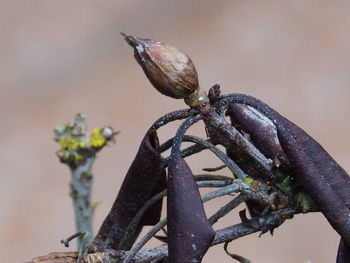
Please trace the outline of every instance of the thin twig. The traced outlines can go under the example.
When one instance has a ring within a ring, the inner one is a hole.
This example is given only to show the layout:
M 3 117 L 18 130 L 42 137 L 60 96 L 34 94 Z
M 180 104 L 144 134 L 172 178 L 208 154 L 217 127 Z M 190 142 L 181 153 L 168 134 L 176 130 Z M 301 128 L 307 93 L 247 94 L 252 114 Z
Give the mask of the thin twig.
M 205 147 L 205 146 L 197 144 L 195 144 L 183 149 L 181 152 L 181 156 L 184 158 L 188 157 L 192 155 L 200 152 L 208 148 Z M 161 152 L 164 152 L 171 148 L 173 142 L 173 138 L 171 138 L 160 146 Z M 192 142 L 190 141 L 189 141 L 185 138 L 183 138 L 183 142 Z M 208 140 L 205 141 L 211 142 L 209 138 Z M 216 145 L 215 143 L 212 144 Z
M 153 226 L 151 230 L 145 234 L 142 238 L 135 246 L 130 252 L 127 256 L 123 262 L 124 263 L 129 263 L 142 247 L 159 231 L 167 224 L 167 218 L 165 218 L 161 220 L 154 226 Z
M 132 259 L 143 246 L 159 231 L 167 224 L 167 218 L 165 218 L 161 220 L 140 240 L 130 252 L 130 253 L 123 262 L 126 263 L 131 262 Z M 238 192 L 240 189 L 240 184 L 235 182 L 231 184 L 213 192 L 204 195 L 202 199 L 203 203 L 209 201 L 213 199 L 218 198 L 229 193 Z
M 222 175 L 210 174 L 195 174 L 197 175 L 193 175 L 195 180 L 197 181 L 208 180 L 227 180 L 232 182 L 234 179 L 234 178 Z
M 251 263 L 251 261 L 239 255 L 231 253 L 228 250 L 228 244 L 232 241 L 228 241 L 224 243 L 224 250 L 228 256 L 232 257 L 231 258 L 236 260 L 240 262 L 241 263 Z
M 183 110 L 179 110 L 171 112 L 161 117 L 156 121 L 153 124 L 149 129 L 149 132 L 155 131 L 168 123 L 173 121 L 185 119 L 193 115 L 193 113 L 189 110 L 191 109 L 181 109 Z
M 223 229 L 217 231 L 214 239 L 212 245 L 215 245 L 229 241 L 231 241 L 241 237 L 261 231 L 266 225 L 266 223 L 269 219 L 262 217 L 260 218 L 250 219 L 246 222 L 227 227 Z M 271 217 L 276 215 L 274 213 Z
M 220 166 L 212 168 L 203 168 L 202 170 L 207 172 L 211 172 L 218 171 L 227 167 L 226 165 L 220 165 Z
M 170 149 L 172 145 L 173 141 L 173 138 L 169 139 L 165 142 L 160 145 L 160 152 L 162 153 Z
M 224 187 L 223 187 L 216 191 L 205 194 L 202 198 L 203 203 L 223 196 L 230 193 L 235 193 L 239 191 L 240 189 L 240 184 L 233 182 L 233 183 Z
M 82 236 L 86 234 L 85 232 L 78 232 L 74 234 L 65 239 L 63 239 L 62 238 L 61 243 L 65 245 L 64 246 L 68 248 L 69 246 L 70 241 L 71 241 L 76 238 Z
M 212 246 L 231 241 L 235 240 L 244 236 L 252 234 L 260 231 L 266 226 L 266 222 L 268 222 L 269 218 L 261 217 L 262 218 L 250 219 L 246 222 L 227 227 L 216 231 L 215 237 L 212 243 Z M 156 248 L 152 248 L 142 249 L 136 252 L 136 256 L 134 249 L 130 251 L 119 251 L 114 253 L 116 254 L 114 257 L 110 256 L 111 252 L 106 252 L 110 260 L 108 258 L 104 258 L 106 263 L 112 263 L 119 262 L 128 263 L 132 258 L 134 263 L 146 263 L 152 262 L 160 258 L 165 258 L 168 254 L 168 249 L 167 245 L 162 245 Z M 281 212 L 277 211 L 269 217 L 276 217 Z M 289 211 L 288 216 L 290 217 L 295 214 L 295 211 Z M 165 219 L 162 220 L 165 220 L 158 223 L 163 226 L 166 224 Z M 284 222 L 283 221 L 283 215 L 282 217 L 280 223 Z M 155 229 L 152 233 L 159 231 Z M 140 247 L 141 243 L 139 243 L 137 247 Z M 159 227 L 156 229 L 160 229 L 163 227 Z M 145 244 L 145 241 L 141 242 Z
M 211 143 L 196 136 L 187 135 L 183 137 L 187 140 L 194 142 L 194 143 L 202 145 L 214 153 L 230 170 L 236 177 L 240 179 L 244 179 L 247 176 L 234 161 L 233 161 L 223 152 L 218 148 Z
M 218 220 L 226 215 L 240 204 L 248 199 L 246 195 L 240 194 L 221 208 L 207 220 L 211 223 L 209 224 L 215 224 Z
M 195 115 L 197 116 L 190 117 L 183 122 L 178 129 L 175 136 L 173 140 L 170 157 L 168 158 L 175 158 L 179 155 L 181 155 L 181 151 L 180 150 L 181 144 L 184 139 L 187 129 L 200 120 L 201 120 L 202 116 L 200 115 Z
M 145 203 L 143 206 L 137 213 L 130 223 L 125 232 L 125 233 L 123 240 L 119 243 L 122 244 L 127 240 L 130 235 L 137 229 L 140 222 L 143 216 L 150 207 L 155 203 L 161 199 L 167 194 L 167 190 L 165 190 L 157 194 L 147 201 Z M 200 188 L 211 187 L 224 187 L 228 185 L 233 183 L 227 180 L 214 180 L 216 181 L 210 180 L 212 181 L 198 181 L 196 185 Z

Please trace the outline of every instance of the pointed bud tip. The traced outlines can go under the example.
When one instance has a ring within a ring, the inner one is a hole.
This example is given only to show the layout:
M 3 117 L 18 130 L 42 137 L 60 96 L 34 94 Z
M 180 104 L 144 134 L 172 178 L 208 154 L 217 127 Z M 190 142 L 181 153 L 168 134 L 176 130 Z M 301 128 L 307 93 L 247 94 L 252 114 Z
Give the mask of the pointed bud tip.
M 120 33 L 124 38 L 124 39 L 130 46 L 135 47 L 137 45 L 136 42 L 135 38 L 132 36 L 130 36 L 122 32 Z
M 145 74 L 156 89 L 163 94 L 170 97 L 178 99 L 182 98 L 183 99 L 188 97 L 193 92 L 198 89 L 198 78 L 196 70 L 189 56 L 176 48 L 164 43 L 159 42 L 148 39 L 138 38 L 121 33 L 128 44 L 134 48 L 136 59 L 143 69 Z

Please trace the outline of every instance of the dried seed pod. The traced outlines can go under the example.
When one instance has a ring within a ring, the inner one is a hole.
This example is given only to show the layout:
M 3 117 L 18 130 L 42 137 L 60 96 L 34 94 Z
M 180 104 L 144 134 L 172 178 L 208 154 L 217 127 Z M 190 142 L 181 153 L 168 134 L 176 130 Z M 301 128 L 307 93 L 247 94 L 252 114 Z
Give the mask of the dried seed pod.
M 164 43 L 159 42 L 148 39 L 139 38 L 123 34 L 127 43 L 131 45 L 134 49 L 136 59 L 143 69 L 147 77 L 156 89 L 164 95 L 177 99 L 186 99 L 193 92 L 199 88 L 198 75 L 193 63 L 189 56 L 176 48 Z

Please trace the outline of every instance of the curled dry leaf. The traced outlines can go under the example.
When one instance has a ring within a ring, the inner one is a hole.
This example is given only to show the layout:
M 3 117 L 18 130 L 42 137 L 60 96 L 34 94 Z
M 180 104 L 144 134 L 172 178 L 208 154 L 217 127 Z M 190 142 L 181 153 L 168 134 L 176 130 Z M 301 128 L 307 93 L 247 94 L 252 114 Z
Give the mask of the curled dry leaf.
M 127 228 L 133 218 L 146 201 L 159 191 L 165 188 L 165 170 L 162 164 L 158 138 L 156 132 L 152 132 L 145 135 L 134 160 L 129 169 L 110 212 L 105 219 L 98 233 L 94 239 L 89 249 L 90 252 L 102 251 L 109 248 L 116 249 L 129 249 L 143 225 L 150 224 L 155 224 L 160 220 L 161 206 L 161 200 L 150 208 L 143 218 L 135 237 L 124 244 L 120 248 L 120 243 L 123 239 Z
M 341 239 L 338 249 L 337 260 L 336 258 L 336 263 L 346 263 L 350 262 L 350 250 L 349 246 L 345 243 L 343 239 Z
M 168 232 L 169 262 L 173 263 L 194 262 L 201 262 L 202 258 L 210 246 L 215 235 L 214 231 L 209 223 L 205 214 L 201 198 L 191 171 L 189 167 L 183 158 L 178 155 L 172 157 L 169 163 L 168 170 L 168 196 L 167 200 Z
M 302 185 L 307 192 L 320 209 L 334 229 L 338 232 L 348 246 L 350 245 L 350 179 L 348 175 L 326 151 L 320 144 L 300 128 L 282 116 L 266 104 L 257 99 L 247 95 L 241 94 L 232 94 L 227 96 L 223 96 L 216 106 L 221 107 L 230 103 L 240 103 L 248 105 L 255 108 L 266 116 L 276 125 L 278 137 L 281 144 L 282 148 L 288 159 L 294 172 L 294 177 L 298 184 Z
M 275 164 L 277 166 L 283 165 L 283 167 L 289 167 L 289 162 L 279 142 L 276 127 L 271 120 L 254 108 L 243 104 L 231 103 L 225 113 L 230 117 L 232 126 L 244 133 L 249 135 L 249 138 L 253 143 L 264 155 L 272 160 Z M 259 174 L 259 171 L 252 166 L 250 160 L 246 158 L 242 158 L 240 153 L 234 151 L 234 149 L 227 149 L 227 153 L 229 157 L 237 162 L 244 171 L 248 174 L 255 176 Z M 250 214 L 253 218 L 261 216 L 265 207 L 262 205 L 252 200 L 247 200 L 246 204 Z
M 248 134 L 249 134 L 250 138 L 256 147 L 267 157 L 274 161 L 278 166 L 279 164 L 275 162 L 279 162 L 286 166 L 290 165 L 285 155 L 278 139 L 276 126 L 274 125 L 272 121 L 257 110 L 252 107 L 245 105 L 233 103 L 229 105 L 229 106 L 226 114 L 230 116 L 232 124 L 237 128 Z

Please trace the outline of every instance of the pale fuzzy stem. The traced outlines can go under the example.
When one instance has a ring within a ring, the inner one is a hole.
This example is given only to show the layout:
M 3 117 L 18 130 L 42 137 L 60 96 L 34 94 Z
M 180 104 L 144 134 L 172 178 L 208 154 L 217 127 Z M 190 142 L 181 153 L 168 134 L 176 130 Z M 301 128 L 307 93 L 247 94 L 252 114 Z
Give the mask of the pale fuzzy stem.
M 79 165 L 75 168 L 71 169 L 72 180 L 70 184 L 71 191 L 70 195 L 72 199 L 74 208 L 76 228 L 77 232 L 83 232 L 86 234 L 84 239 L 84 243 L 88 244 L 91 242 L 93 235 L 92 225 L 93 211 L 91 204 L 91 191 L 93 179 L 92 173 L 91 169 L 95 158 L 87 158 L 85 163 Z M 78 248 L 81 248 L 83 237 L 79 237 L 77 240 L 78 244 Z

